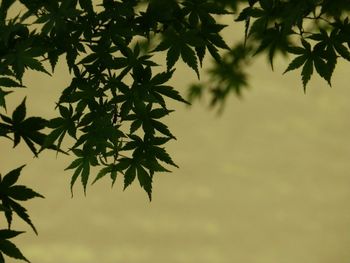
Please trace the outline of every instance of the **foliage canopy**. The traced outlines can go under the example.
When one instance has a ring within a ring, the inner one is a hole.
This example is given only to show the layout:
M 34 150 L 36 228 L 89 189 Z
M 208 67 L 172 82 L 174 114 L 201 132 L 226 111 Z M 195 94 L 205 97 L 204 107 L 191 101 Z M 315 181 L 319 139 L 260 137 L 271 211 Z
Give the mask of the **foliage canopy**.
M 239 95 L 248 84 L 244 66 L 257 54 L 265 53 L 272 68 L 274 59 L 277 53 L 294 56 L 284 73 L 301 68 L 302 85 L 305 89 L 314 71 L 331 85 L 331 77 L 339 58 L 350 60 L 350 25 L 348 15 L 350 2 L 342 0 L 174 0 L 105 0 L 94 3 L 90 0 L 18 0 L 1 0 L 0 8 L 0 137 L 13 141 L 13 147 L 24 141 L 35 157 L 47 148 L 63 154 L 71 154 L 73 159 L 66 169 L 72 171 L 71 190 L 77 179 L 81 181 L 85 191 L 90 179 L 92 167 L 97 167 L 99 171 L 92 183 L 109 176 L 113 185 L 118 175 L 123 177 L 125 189 L 136 180 L 152 200 L 152 180 L 157 172 L 169 172 L 171 166 L 178 167 L 165 148 L 166 143 L 175 137 L 162 119 L 172 112 L 166 105 L 169 99 L 188 104 L 206 91 L 211 95 L 211 106 L 222 105 L 231 92 Z M 63 89 L 56 106 L 58 117 L 48 120 L 38 116 L 26 117 L 26 98 L 19 104 L 11 114 L 7 113 L 6 97 L 17 89 L 26 87 L 22 80 L 27 68 L 49 75 L 53 74 L 59 57 L 64 57 L 72 77 L 71 83 Z M 36 231 L 25 209 L 18 202 L 42 196 L 25 186 L 15 185 L 24 167 L 20 166 L 6 174 L 0 181 L 1 208 L 9 227 L 0 231 L 0 262 L 5 262 L 3 255 L 28 261 L 10 239 L 22 233 L 11 229 L 13 211 Z M 173 76 L 177 64 L 181 59 L 200 79 L 200 69 L 207 54 L 215 60 L 209 72 L 209 82 L 194 84 L 189 90 L 188 100 L 184 99 L 176 88 L 166 84 Z M 233 47 L 228 46 L 219 33 L 227 26 L 218 22 L 221 15 L 234 16 L 236 23 L 245 23 L 245 29 L 239 42 Z M 158 53 L 163 54 L 166 60 L 160 66 L 153 57 Z M 63 149 L 63 142 L 69 136 L 74 143 Z M 8 14 L 11 8 L 17 8 L 16 16 L 11 18 Z

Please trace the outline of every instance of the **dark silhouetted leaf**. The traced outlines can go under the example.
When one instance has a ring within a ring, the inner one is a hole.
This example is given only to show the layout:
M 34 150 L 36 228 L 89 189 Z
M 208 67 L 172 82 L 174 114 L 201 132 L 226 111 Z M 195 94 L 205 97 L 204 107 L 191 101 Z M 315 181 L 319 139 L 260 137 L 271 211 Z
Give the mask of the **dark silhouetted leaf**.
M 6 229 L 1 229 L 0 232 L 0 240 L 5 239 L 10 239 L 19 235 L 25 232 L 21 231 L 17 231 Z
M 7 190 L 7 192 L 9 197 L 15 199 L 15 200 L 24 201 L 31 199 L 35 197 L 39 197 L 44 198 L 44 196 L 43 196 L 29 188 L 25 187 L 27 186 L 20 185 L 16 185 L 11 187 Z
M 306 62 L 307 58 L 305 55 L 304 55 L 296 57 L 290 64 L 289 64 L 287 69 L 285 70 L 284 74 L 288 72 L 289 71 L 294 70 L 300 67 Z
M 0 77 L 0 86 L 5 87 L 24 87 L 23 85 L 12 79 L 6 77 L 2 77 L 1 79 Z
M 2 188 L 7 188 L 15 184 L 17 181 L 23 168 L 26 165 L 23 165 L 11 171 L 5 175 L 1 181 L 0 186 Z
M 15 110 L 12 115 L 12 119 L 14 123 L 19 123 L 24 120 L 24 119 L 26 115 L 26 108 L 25 101 L 26 103 L 26 98 L 24 98 L 22 102 Z
M 133 182 L 136 176 L 136 167 L 134 165 L 130 165 L 130 166 L 126 171 L 124 177 L 124 190 Z
M 150 201 L 152 200 L 152 179 L 151 177 L 144 168 L 140 165 L 138 166 L 137 167 L 137 175 L 140 185 L 147 193 Z
M 196 56 L 195 52 L 189 47 L 190 46 L 184 45 L 181 50 L 181 56 L 184 62 L 193 69 L 196 73 L 198 77 L 199 79 L 199 76 L 198 65 Z
M 30 262 L 30 261 L 26 259 L 18 248 L 11 242 L 7 240 L 0 240 L 0 251 L 10 257 L 17 259 L 25 260 L 26 262 Z
M 310 59 L 308 59 L 305 63 L 302 70 L 302 78 L 304 89 L 304 90 L 306 89 L 306 85 L 310 79 L 313 72 L 313 61 Z

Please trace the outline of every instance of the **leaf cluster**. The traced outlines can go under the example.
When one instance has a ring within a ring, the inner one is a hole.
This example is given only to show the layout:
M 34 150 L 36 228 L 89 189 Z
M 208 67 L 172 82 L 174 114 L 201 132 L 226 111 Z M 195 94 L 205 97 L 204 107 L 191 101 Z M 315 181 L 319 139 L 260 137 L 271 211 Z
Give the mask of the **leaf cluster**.
M 173 111 L 167 108 L 167 98 L 187 103 L 176 89 L 166 84 L 173 76 L 176 62 L 181 58 L 199 76 L 199 69 L 207 50 L 217 61 L 221 60 L 218 49 L 229 49 L 219 33 L 225 26 L 216 22 L 214 15 L 231 14 L 223 6 L 212 1 L 185 0 L 180 2 L 173 0 L 161 1 L 157 0 L 147 1 L 126 0 L 122 1 L 103 0 L 97 11 L 91 0 L 31 1 L 21 0 L 20 2 L 26 9 L 25 14 L 8 19 L 7 11 L 16 1 L 4 1 L 1 6 L 0 71 L 0 105 L 6 110 L 6 96 L 18 88 L 25 88 L 22 82 L 24 72 L 29 69 L 51 74 L 47 69 L 46 60 L 54 73 L 59 57 L 64 56 L 68 67 L 73 76 L 70 85 L 64 89 L 57 103 L 59 116 L 50 120 L 46 120 L 40 117 L 26 117 L 26 99 L 22 101 L 10 116 L 1 113 L 0 135 L 13 141 L 14 148 L 23 140 L 36 156 L 44 149 L 53 149 L 58 152 L 71 153 L 75 158 L 65 170 L 73 170 L 71 189 L 79 177 L 86 192 L 92 166 L 100 169 L 94 182 L 107 175 L 111 177 L 113 185 L 119 173 L 124 179 L 124 190 L 137 177 L 141 187 L 145 190 L 151 200 L 153 175 L 157 172 L 169 172 L 168 166 L 177 166 L 165 149 L 164 145 L 175 137 L 162 119 Z M 158 51 L 166 54 L 166 71 L 155 70 L 159 66 L 152 57 Z M 75 142 L 63 151 L 64 141 L 68 136 Z M 141 48 L 145 42 L 153 43 L 154 47 L 148 50 Z M 32 28 L 39 25 L 39 30 Z
M 26 201 L 38 197 L 44 198 L 42 195 L 34 191 L 26 186 L 16 184 L 20 176 L 22 169 L 25 166 L 23 165 L 9 172 L 3 177 L 0 174 L 0 199 L 1 203 L 0 208 L 4 214 L 8 225 L 8 229 L 4 229 L 0 230 L 0 262 L 5 262 L 3 254 L 16 259 L 21 259 L 29 262 L 23 255 L 17 247 L 10 241 L 8 239 L 15 237 L 23 232 L 11 230 L 11 225 L 13 218 L 14 213 L 27 223 L 37 235 L 37 231 L 30 218 L 28 214 L 26 209 L 18 201 Z

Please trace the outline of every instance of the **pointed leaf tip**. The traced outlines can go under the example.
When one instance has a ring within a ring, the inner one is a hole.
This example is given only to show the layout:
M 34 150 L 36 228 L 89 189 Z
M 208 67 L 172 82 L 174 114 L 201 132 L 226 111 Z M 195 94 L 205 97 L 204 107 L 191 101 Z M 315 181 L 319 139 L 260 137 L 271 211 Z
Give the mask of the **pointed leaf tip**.
M 4 176 L 0 184 L 2 187 L 7 188 L 11 186 L 16 183 L 19 177 L 22 170 L 25 166 L 26 165 L 23 165 L 11 171 Z

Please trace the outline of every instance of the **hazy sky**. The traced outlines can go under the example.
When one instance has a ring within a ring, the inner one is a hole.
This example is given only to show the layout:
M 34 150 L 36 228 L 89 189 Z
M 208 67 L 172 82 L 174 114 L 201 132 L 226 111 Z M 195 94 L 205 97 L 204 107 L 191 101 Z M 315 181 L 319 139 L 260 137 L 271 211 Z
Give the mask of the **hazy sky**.
M 122 178 L 118 178 L 115 188 L 111 189 L 109 179 L 104 180 L 89 188 L 86 198 L 80 186 L 76 183 L 74 199 L 70 197 L 69 185 L 71 173 L 63 170 L 72 160 L 47 151 L 35 160 L 24 145 L 12 150 L 10 143 L 1 139 L 0 144 L 0 170 L 3 174 L 17 166 L 27 163 L 21 182 L 27 184 L 45 196 L 45 200 L 34 200 L 25 204 L 39 232 L 38 237 L 16 218 L 14 227 L 28 231 L 15 242 L 33 263 L 164 263 L 347 263 L 350 256 L 350 161 L 350 139 L 349 66 L 339 63 L 335 73 L 332 90 L 325 82 L 316 77 L 310 82 L 307 94 L 303 94 L 299 72 L 281 76 L 287 64 L 279 59 L 276 64 L 276 71 L 272 72 L 262 56 L 250 68 L 250 89 L 245 92 L 242 100 L 230 96 L 225 112 L 220 117 L 206 108 L 204 103 L 197 103 L 190 109 L 178 103 L 171 104 L 176 111 L 168 120 L 169 126 L 179 140 L 170 144 L 168 149 L 180 167 L 171 174 L 163 174 L 155 176 L 153 200 L 150 204 L 146 195 L 136 182 L 130 189 L 122 192 Z M 11 97 L 8 103 L 10 113 L 26 94 L 30 115 L 42 115 L 48 118 L 55 116 L 54 105 L 62 89 L 68 85 L 70 78 L 62 62 L 52 78 L 33 72 L 26 73 L 24 81 L 29 88 L 23 92 Z M 172 84 L 183 92 L 195 78 L 194 74 L 180 62 Z

